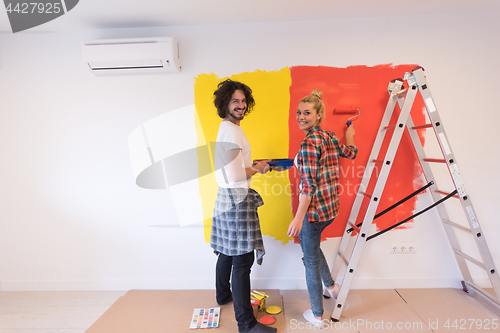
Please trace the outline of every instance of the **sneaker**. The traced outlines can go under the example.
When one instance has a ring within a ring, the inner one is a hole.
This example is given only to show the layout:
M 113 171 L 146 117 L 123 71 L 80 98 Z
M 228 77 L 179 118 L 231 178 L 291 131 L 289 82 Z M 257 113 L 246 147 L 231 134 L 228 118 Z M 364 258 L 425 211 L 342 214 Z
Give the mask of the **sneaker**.
M 334 288 L 331 289 L 325 288 L 325 292 L 323 294 L 324 297 L 327 298 L 332 298 L 337 299 L 340 289 L 339 285 L 335 283 Z
M 304 318 L 309 322 L 316 328 L 321 329 L 323 328 L 323 324 L 322 320 L 316 318 L 313 314 L 311 309 L 307 309 L 303 314 Z

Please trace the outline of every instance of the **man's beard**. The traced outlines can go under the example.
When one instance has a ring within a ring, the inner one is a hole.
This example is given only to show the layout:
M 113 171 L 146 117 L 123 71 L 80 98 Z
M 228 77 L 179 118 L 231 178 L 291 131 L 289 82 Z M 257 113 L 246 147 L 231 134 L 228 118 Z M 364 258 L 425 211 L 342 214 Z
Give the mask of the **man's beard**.
M 234 109 L 233 111 L 229 110 L 228 113 L 231 117 L 237 120 L 242 120 L 244 118 L 246 109 Z M 235 111 L 243 111 L 243 114 L 241 116 L 236 114 Z

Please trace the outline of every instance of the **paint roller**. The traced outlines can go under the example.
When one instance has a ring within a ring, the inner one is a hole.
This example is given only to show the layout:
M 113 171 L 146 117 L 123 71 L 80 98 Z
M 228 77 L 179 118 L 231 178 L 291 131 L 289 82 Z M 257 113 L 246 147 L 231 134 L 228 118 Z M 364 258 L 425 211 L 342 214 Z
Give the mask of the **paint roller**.
M 346 114 L 351 115 L 351 114 L 355 114 L 355 115 L 349 118 L 347 122 L 347 127 L 351 126 L 352 122 L 351 120 L 353 120 L 360 116 L 360 112 L 359 108 L 350 106 L 339 106 L 341 107 L 337 107 L 333 110 L 333 114 L 342 114 L 342 115 Z

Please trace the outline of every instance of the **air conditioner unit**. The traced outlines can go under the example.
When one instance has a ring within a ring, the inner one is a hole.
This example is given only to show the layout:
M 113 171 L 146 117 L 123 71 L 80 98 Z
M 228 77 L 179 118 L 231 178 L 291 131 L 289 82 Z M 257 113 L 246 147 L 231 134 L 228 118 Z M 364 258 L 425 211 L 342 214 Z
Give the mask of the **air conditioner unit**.
M 91 71 L 97 74 L 126 73 L 170 72 L 177 72 L 181 69 L 179 57 L 179 48 L 177 39 L 172 37 L 157 37 L 153 38 L 108 39 L 98 40 L 88 40 L 83 42 L 82 50 L 83 52 L 83 60 Z

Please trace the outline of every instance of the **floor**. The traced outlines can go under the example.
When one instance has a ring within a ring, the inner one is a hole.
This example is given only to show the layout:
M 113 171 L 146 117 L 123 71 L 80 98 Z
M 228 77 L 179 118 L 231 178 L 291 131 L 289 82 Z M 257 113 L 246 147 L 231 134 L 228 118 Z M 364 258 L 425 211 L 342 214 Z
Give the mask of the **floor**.
M 0 292 L 0 333 L 83 333 L 97 320 L 122 296 L 127 292 Z
M 80 333 L 185 332 L 193 332 L 189 327 L 194 308 L 209 308 L 217 306 L 214 300 L 214 290 L 146 290 L 133 290 L 126 292 L 0 292 L 0 333 Z M 340 321 L 336 323 L 325 320 L 324 328 L 328 331 L 356 333 L 395 332 L 500 332 L 500 319 L 461 290 L 453 289 L 399 289 L 395 290 L 351 290 L 348 297 L 349 307 L 344 310 Z M 302 317 L 302 312 L 309 307 L 307 291 L 301 290 L 262 290 L 270 296 L 266 300 L 266 306 L 279 305 L 284 311 L 274 316 L 277 321 L 272 326 L 277 328 L 279 332 L 309 332 L 314 331 Z M 196 331 L 237 332 L 232 303 L 221 307 L 220 327 Z M 324 300 L 325 310 L 333 306 L 333 300 Z M 258 312 L 258 318 L 268 314 L 264 312 Z M 325 319 L 329 318 L 329 313 L 325 311 Z

